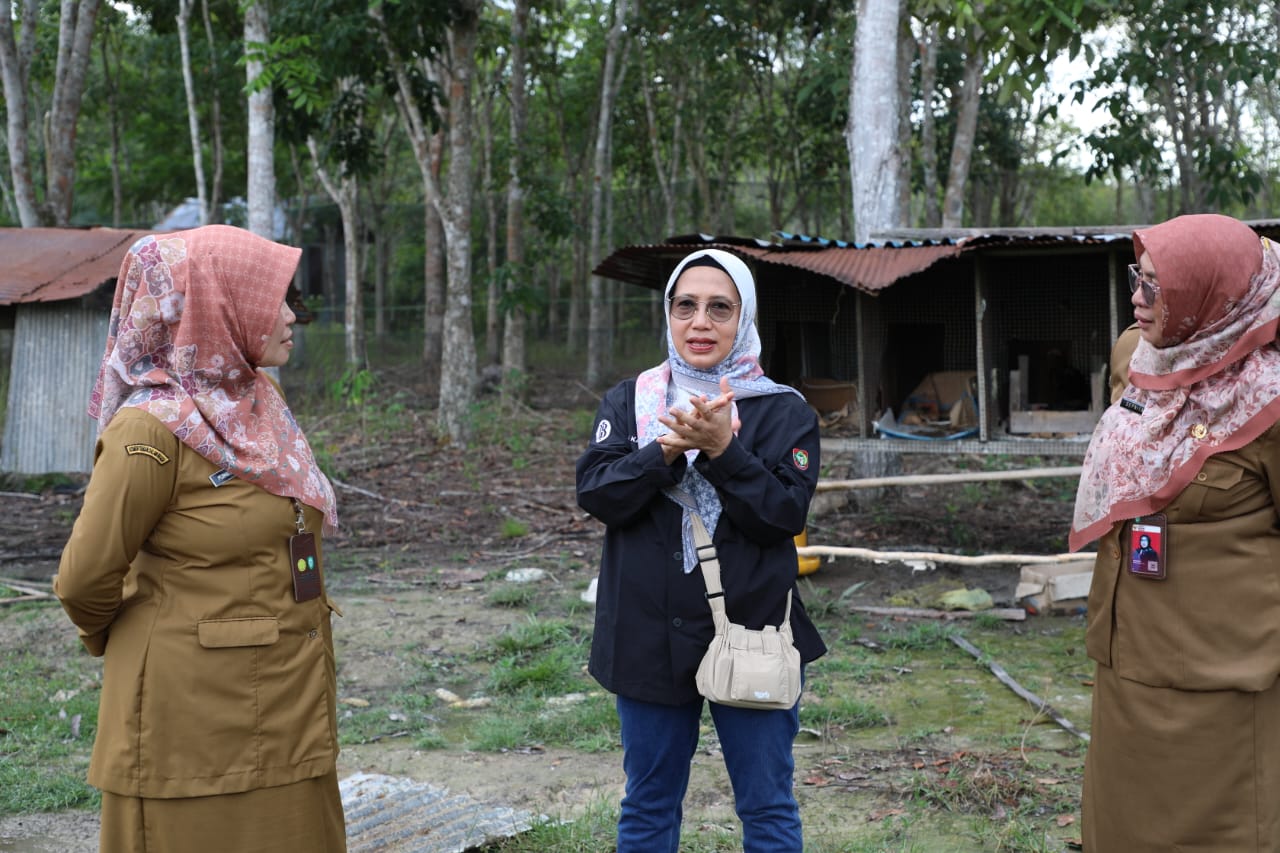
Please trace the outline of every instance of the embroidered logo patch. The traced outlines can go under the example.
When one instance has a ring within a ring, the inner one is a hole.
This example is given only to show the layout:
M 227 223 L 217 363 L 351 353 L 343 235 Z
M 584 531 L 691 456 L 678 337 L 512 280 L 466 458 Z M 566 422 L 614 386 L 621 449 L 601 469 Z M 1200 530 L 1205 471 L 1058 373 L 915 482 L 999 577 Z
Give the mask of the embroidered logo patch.
M 157 462 L 162 465 L 170 462 L 170 457 L 155 447 L 145 444 L 125 444 L 125 450 L 128 455 L 143 455 L 148 456 Z
M 607 420 L 601 420 L 597 426 L 595 434 L 595 440 L 597 443 L 602 442 L 610 436 L 612 431 L 611 421 Z
M 804 471 L 809 467 L 809 455 L 805 450 L 798 448 L 793 448 L 792 455 L 794 464 L 799 470 Z

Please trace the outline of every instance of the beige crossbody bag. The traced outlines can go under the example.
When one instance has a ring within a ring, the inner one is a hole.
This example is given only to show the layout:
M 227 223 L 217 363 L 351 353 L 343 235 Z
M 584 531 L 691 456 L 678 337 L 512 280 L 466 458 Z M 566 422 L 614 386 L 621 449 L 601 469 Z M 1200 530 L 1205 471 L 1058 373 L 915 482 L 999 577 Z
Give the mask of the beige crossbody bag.
M 710 701 L 725 705 L 762 709 L 789 709 L 797 702 L 801 691 L 801 655 L 794 645 L 790 619 L 792 592 L 788 590 L 785 616 L 780 626 L 767 625 L 761 630 L 751 630 L 729 621 L 726 611 L 718 557 L 710 535 L 699 515 L 691 511 L 695 543 L 715 626 L 715 635 L 698 668 L 696 682 L 699 693 Z

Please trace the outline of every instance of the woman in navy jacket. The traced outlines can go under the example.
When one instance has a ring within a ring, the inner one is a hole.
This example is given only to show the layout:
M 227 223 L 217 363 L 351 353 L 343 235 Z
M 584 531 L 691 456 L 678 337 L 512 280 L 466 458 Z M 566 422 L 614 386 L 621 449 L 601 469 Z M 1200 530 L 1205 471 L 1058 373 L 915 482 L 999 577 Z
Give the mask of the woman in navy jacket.
M 798 566 L 793 537 L 804 528 L 819 469 L 819 429 L 815 414 L 795 390 L 772 382 L 760 370 L 754 280 L 744 262 L 732 253 L 706 248 L 683 258 L 667 282 L 668 360 L 610 389 L 600 406 L 591 443 L 577 462 L 578 504 L 606 525 L 589 672 L 617 697 L 627 781 L 618 828 L 618 853 L 659 853 L 678 850 L 683 804 L 704 701 L 695 688 L 695 673 L 715 631 L 693 545 L 690 510 L 696 510 L 712 533 L 720 561 L 729 619 L 753 629 L 783 621 L 788 590 L 794 593 L 790 626 L 805 664 L 827 651 L 795 589 Z M 787 710 L 754 710 L 709 703 L 742 822 L 744 853 L 802 850 L 801 825 L 794 793 L 792 744 L 799 727 L 798 704 Z

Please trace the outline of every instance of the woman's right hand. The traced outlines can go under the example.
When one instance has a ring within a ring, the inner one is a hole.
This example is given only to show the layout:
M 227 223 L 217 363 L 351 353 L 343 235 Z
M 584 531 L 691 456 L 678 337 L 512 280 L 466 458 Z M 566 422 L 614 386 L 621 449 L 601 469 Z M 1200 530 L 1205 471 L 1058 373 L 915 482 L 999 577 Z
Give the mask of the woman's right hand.
M 690 409 L 671 409 L 668 415 L 658 420 L 672 431 L 656 439 L 661 444 L 665 461 L 671 465 L 680 454 L 689 450 L 698 450 L 706 453 L 712 458 L 716 458 L 727 448 L 740 424 L 734 421 L 732 404 L 734 393 L 730 390 L 727 378 L 721 378 L 721 394 L 711 400 L 703 396 L 690 398 Z

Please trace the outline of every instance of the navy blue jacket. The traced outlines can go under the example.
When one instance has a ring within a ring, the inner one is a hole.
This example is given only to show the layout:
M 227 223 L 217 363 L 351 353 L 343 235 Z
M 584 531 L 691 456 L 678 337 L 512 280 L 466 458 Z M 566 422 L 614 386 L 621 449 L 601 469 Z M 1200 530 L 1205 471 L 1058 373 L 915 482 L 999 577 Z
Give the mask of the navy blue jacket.
M 668 466 L 657 441 L 638 448 L 634 412 L 634 379 L 611 388 L 599 407 L 591 443 L 576 463 L 578 504 L 606 525 L 598 588 L 589 671 L 608 691 L 639 700 L 674 705 L 697 699 L 694 674 L 714 632 L 701 569 L 683 572 L 680 506 L 661 492 L 682 480 L 687 464 L 684 455 Z M 786 393 L 737 400 L 741 430 L 717 460 L 700 453 L 692 463 L 717 490 L 724 509 L 712 537 L 719 557 L 729 620 L 756 629 L 783 621 L 787 590 L 793 590 L 791 621 L 796 646 L 806 663 L 824 654 L 826 647 L 803 607 L 796 585 L 798 566 L 793 537 L 803 530 L 819 473 L 819 426 L 815 414 L 800 396 Z

